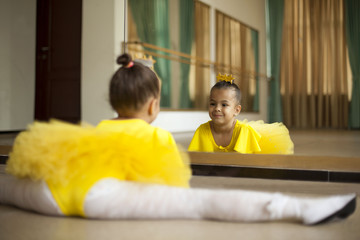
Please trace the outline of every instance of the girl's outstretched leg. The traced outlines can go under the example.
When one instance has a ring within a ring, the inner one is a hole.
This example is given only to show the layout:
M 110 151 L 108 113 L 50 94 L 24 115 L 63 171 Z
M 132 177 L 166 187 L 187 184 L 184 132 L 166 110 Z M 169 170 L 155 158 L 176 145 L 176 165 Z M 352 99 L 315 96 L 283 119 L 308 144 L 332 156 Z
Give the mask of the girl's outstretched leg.
M 89 192 L 84 203 L 85 215 L 92 218 L 114 218 L 158 219 L 165 218 L 204 219 L 211 219 L 229 221 L 242 221 L 246 222 L 280 220 L 289 220 L 291 219 L 301 221 L 306 224 L 315 224 L 328 219 L 330 217 L 346 217 L 355 210 L 356 195 L 353 194 L 320 198 L 299 198 L 287 196 L 277 193 L 271 193 L 235 190 L 187 189 L 157 185 L 143 184 L 123 181 L 119 181 L 115 179 L 105 179 L 98 182 Z
M 352 214 L 355 210 L 356 206 L 356 194 L 339 195 L 324 197 L 306 197 L 308 198 L 300 197 L 291 197 L 279 194 L 279 195 L 275 197 L 267 207 L 268 211 L 271 212 L 271 219 L 281 219 L 291 213 L 292 209 L 296 209 L 296 218 L 301 220 L 305 224 L 309 225 L 313 225 L 326 222 L 332 220 L 345 218 Z
M 45 182 L 41 181 L 36 182 L 29 179 L 19 179 L 14 177 L 10 175 L 6 175 L 0 174 L 0 203 L 12 205 L 22 208 L 35 211 L 41 213 L 51 215 L 58 215 L 62 216 L 62 214 Z

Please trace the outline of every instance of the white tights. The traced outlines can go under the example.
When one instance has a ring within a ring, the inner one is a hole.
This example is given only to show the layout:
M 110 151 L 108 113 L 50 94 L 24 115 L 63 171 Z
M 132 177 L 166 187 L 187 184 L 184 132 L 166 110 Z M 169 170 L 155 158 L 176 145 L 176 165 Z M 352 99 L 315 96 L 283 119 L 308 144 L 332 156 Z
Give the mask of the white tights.
M 37 182 L 32 181 L 28 179 L 18 179 L 12 176 L 8 175 L 0 175 L 0 203 L 14 205 L 26 209 L 31 210 L 45 214 L 52 215 L 63 215 L 60 210 L 51 193 L 46 183 L 41 181 Z
M 108 178 L 100 181 L 91 188 L 86 197 L 84 205 L 85 216 L 89 218 L 112 219 L 210 219 L 226 221 L 239 221 L 248 222 L 278 220 L 296 220 L 301 221 L 305 224 L 314 224 L 340 210 L 355 198 L 355 194 L 342 195 L 319 198 L 299 198 L 287 196 L 279 193 L 271 193 L 237 190 L 188 189 L 158 185 L 143 184 Z M 52 196 L 46 184 L 42 182 L 35 182 L 25 179 L 16 179 L 10 176 L 2 175 L 0 179 L 0 203 L 8 204 L 50 215 L 63 215 Z

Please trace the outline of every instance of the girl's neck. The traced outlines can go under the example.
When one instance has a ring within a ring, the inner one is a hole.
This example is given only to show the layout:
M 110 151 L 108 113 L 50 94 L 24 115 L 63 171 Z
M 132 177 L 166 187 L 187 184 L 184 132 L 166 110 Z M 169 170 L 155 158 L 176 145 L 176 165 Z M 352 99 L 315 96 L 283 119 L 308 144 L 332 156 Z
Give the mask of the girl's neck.
M 122 113 L 121 116 L 118 112 L 118 116 L 113 120 L 122 120 L 139 119 L 144 120 L 146 122 L 150 123 L 152 122 L 150 118 L 146 112 L 144 111 L 139 111 L 137 112 L 133 111 L 135 112 L 129 112 L 126 114 Z
M 117 111 L 118 117 L 116 118 L 117 120 L 136 119 L 140 119 L 150 124 L 154 121 L 159 111 L 160 106 L 159 105 L 160 98 L 150 97 L 147 101 L 143 106 L 136 110 L 126 109 L 128 110 Z
M 122 117 L 118 116 L 118 117 L 111 119 L 114 120 L 124 120 L 135 119 L 132 117 Z
M 227 134 L 231 133 L 232 135 L 232 132 L 236 123 L 236 119 L 232 119 L 234 120 L 228 123 L 229 124 L 222 125 L 214 124 L 213 120 L 212 122 L 211 120 L 211 128 L 214 133 L 219 134 Z
M 215 125 L 214 122 L 211 122 L 210 127 L 211 125 L 211 130 L 213 138 L 215 142 L 218 146 L 222 146 L 224 147 L 228 146 L 231 142 L 234 128 L 236 123 L 236 119 L 227 125 Z
M 149 123 L 149 120 L 147 118 L 140 116 L 134 116 L 128 117 L 122 116 L 118 116 L 118 117 L 111 119 L 114 120 L 128 120 L 137 119 L 144 120 L 144 121 Z

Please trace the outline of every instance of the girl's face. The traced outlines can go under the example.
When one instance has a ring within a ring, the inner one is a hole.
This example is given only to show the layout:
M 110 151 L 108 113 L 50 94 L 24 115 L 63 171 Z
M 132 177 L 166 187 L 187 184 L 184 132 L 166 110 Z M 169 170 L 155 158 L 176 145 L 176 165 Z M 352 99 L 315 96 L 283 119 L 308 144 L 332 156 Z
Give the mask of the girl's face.
M 209 110 L 209 115 L 212 120 L 214 124 L 222 125 L 231 124 L 233 123 L 235 117 L 240 113 L 241 109 L 241 105 L 238 104 L 236 100 L 236 94 L 234 90 L 229 88 L 225 88 L 219 89 L 213 88 L 210 95 Z

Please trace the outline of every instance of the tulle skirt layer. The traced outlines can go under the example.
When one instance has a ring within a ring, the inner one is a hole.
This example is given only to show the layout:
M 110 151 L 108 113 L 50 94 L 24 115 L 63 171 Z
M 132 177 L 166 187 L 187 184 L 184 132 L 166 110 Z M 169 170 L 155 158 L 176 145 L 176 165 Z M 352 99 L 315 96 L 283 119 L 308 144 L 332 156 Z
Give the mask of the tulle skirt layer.
M 246 120 L 242 122 L 248 124 L 261 134 L 261 138 L 259 144 L 261 148 L 260 154 L 294 154 L 294 145 L 289 133 L 289 131 L 283 123 L 275 122 L 277 123 L 265 123 L 261 120 L 257 121 L 246 121 Z
M 56 184 L 60 183 L 66 185 L 74 179 L 88 181 L 87 178 L 101 179 L 103 177 L 116 177 L 116 179 L 179 186 L 187 186 L 191 175 L 188 160 L 185 155 L 181 156 L 176 147 L 164 145 L 154 144 L 151 138 L 141 140 L 132 134 L 98 130 L 94 127 L 89 125 L 81 126 L 55 121 L 49 123 L 35 122 L 27 130 L 19 134 L 15 141 L 13 149 L 10 155 L 6 171 L 18 177 L 26 177 L 36 180 L 44 180 Z

